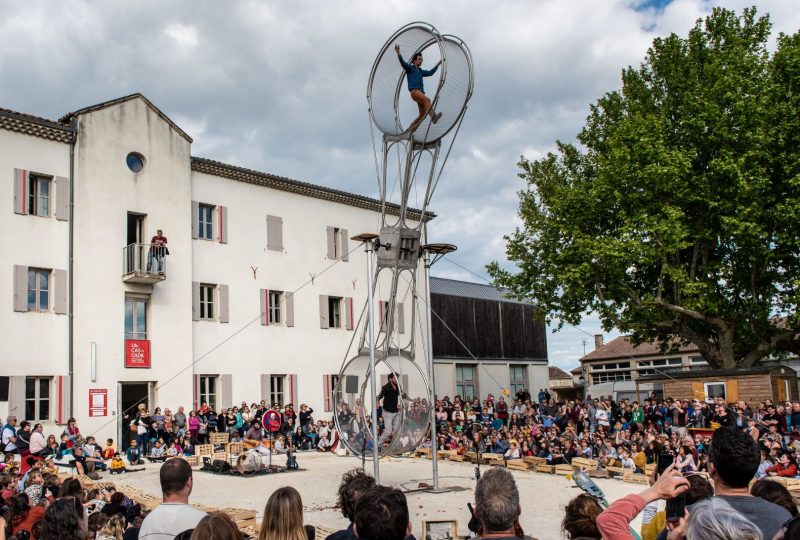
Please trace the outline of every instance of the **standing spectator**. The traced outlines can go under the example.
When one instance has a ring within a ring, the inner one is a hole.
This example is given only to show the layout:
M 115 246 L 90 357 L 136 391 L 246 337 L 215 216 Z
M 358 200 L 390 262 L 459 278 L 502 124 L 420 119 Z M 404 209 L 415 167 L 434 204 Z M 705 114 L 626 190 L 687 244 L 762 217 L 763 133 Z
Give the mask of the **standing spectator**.
M 357 499 L 353 530 L 357 538 L 368 540 L 403 540 L 411 534 L 412 530 L 406 498 L 400 490 L 378 485 L 365 493 Z
M 163 234 L 162 230 L 158 229 L 156 235 L 152 237 L 148 254 L 147 269 L 148 273 L 152 271 L 152 262 L 155 257 L 157 267 L 157 271 L 159 274 L 164 272 L 164 257 L 170 253 L 167 247 L 167 238 Z
M 173 423 L 172 425 L 174 434 L 180 437 L 184 437 L 186 433 L 187 425 L 187 418 L 183 406 L 179 406 L 177 411 L 173 417 Z
M 173 540 L 179 533 L 194 528 L 206 514 L 190 506 L 188 501 L 193 488 L 192 470 L 188 462 L 182 459 L 172 459 L 165 462 L 161 467 L 159 474 L 163 497 L 163 503 L 150 512 L 144 520 L 140 529 L 138 539 L 143 540 Z

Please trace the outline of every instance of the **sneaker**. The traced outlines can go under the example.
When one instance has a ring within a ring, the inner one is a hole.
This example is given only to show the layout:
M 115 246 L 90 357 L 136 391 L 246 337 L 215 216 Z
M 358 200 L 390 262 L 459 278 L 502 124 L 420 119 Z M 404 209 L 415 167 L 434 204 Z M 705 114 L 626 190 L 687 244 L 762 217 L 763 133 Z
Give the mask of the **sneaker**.
M 442 116 L 442 113 L 440 112 L 434 115 L 432 119 L 432 123 L 434 124 L 438 123 L 438 122 Z

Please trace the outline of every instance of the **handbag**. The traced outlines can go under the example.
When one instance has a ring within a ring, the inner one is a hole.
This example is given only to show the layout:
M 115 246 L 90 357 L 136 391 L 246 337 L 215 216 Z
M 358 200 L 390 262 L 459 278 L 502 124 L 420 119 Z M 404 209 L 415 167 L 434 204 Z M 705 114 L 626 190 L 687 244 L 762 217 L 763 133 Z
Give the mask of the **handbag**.
M 198 434 L 206 434 L 207 429 L 206 424 L 200 424 L 198 428 Z

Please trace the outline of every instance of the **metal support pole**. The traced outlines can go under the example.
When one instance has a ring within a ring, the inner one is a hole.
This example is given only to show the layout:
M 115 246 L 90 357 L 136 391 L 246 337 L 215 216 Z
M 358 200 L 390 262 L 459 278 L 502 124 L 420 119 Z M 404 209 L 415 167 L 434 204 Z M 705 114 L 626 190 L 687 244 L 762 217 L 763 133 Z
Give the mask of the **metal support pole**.
M 428 374 L 430 390 L 430 416 L 431 438 L 431 453 L 432 463 L 433 485 L 434 491 L 439 491 L 438 461 L 437 450 L 437 442 L 435 404 L 435 384 L 434 367 L 432 345 L 431 301 L 430 292 L 430 255 L 426 250 L 424 253 L 424 261 L 426 285 L 427 325 L 427 337 L 426 337 L 428 357 Z
M 365 241 L 365 250 L 367 257 L 368 281 L 368 321 L 367 319 L 368 330 L 370 365 L 370 386 L 373 400 L 371 413 L 372 425 L 373 461 L 375 482 L 380 485 L 379 470 L 378 425 L 377 412 L 376 366 L 374 334 L 373 279 L 373 255 L 374 245 L 372 239 Z

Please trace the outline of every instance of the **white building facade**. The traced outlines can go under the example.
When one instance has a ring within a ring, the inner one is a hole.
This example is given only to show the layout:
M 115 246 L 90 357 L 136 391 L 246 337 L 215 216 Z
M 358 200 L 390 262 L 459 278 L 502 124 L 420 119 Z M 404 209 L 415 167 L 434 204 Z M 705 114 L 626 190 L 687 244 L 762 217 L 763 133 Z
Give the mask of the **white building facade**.
M 56 122 L 0 109 L 0 176 L 6 179 L 0 193 L 0 221 L 10 232 L 3 244 L 7 262 L 0 267 L 0 307 L 6 345 L 0 365 L 0 414 L 45 423 L 45 433 L 59 432 L 70 416 L 78 419 L 81 432 L 101 437 L 126 438 L 122 414 L 141 401 L 151 407 L 191 409 L 204 400 L 218 408 L 255 402 L 308 403 L 320 418 L 331 417 L 336 379 L 366 302 L 368 281 L 364 250 L 348 237 L 380 229 L 380 203 L 372 199 L 191 156 L 192 139 L 143 96 L 136 94 L 76 111 Z M 150 244 L 159 229 L 167 239 L 166 250 Z M 397 314 L 411 328 L 411 308 Z M 425 295 L 424 282 L 417 284 L 422 299 Z M 424 361 L 422 339 L 417 356 Z

